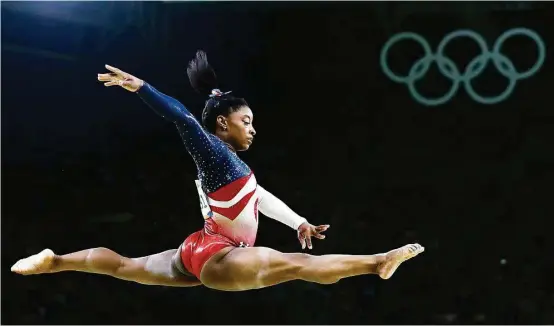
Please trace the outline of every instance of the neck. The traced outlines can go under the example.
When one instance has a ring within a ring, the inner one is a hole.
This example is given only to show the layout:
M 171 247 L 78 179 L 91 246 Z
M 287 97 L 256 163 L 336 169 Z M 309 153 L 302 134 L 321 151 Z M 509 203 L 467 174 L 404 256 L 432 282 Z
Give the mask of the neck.
M 236 153 L 236 150 L 232 147 L 234 146 L 232 146 L 228 143 L 224 141 L 224 143 L 232 152 Z
M 227 140 L 226 134 L 223 133 L 219 131 L 215 133 L 217 134 L 216 135 L 232 152 L 236 153 L 236 150 Z

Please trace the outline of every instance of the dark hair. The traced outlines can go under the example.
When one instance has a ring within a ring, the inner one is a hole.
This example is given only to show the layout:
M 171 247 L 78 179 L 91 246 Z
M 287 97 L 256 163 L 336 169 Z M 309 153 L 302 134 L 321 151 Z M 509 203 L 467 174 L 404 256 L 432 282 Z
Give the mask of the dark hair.
M 227 92 L 223 93 L 218 88 L 217 77 L 214 71 L 208 62 L 206 52 L 198 50 L 196 54 L 195 58 L 190 61 L 187 70 L 189 80 L 193 88 L 199 93 L 210 98 L 205 102 L 205 106 L 202 112 L 202 124 L 208 131 L 215 134 L 216 128 L 216 118 L 220 115 L 226 116 L 244 106 L 248 106 L 247 102 L 242 98 L 238 98 L 234 97 Z

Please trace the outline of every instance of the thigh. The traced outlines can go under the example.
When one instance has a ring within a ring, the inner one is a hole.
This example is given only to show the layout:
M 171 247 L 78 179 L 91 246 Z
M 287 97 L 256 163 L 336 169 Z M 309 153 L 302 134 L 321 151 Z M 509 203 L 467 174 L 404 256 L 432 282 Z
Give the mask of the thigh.
M 288 254 L 264 247 L 253 247 L 249 248 L 225 248 L 209 259 L 205 264 L 200 275 L 200 279 L 204 285 L 215 289 L 227 291 L 239 291 L 262 288 L 297 279 L 298 272 L 302 267 L 302 261 L 303 254 Z
M 215 255 L 224 250 L 237 247 L 237 244 L 228 238 L 219 234 L 209 234 L 202 230 L 193 234 L 187 238 L 182 246 L 181 255 L 181 260 L 186 269 L 200 280 L 200 274 L 206 262 Z
M 182 274 L 173 264 L 173 256 L 179 253 L 177 249 L 172 249 L 156 254 L 144 257 L 136 258 L 127 258 L 123 260 L 121 266 L 117 272 L 117 276 L 124 279 L 131 279 L 143 284 L 182 287 L 188 287 L 202 284 L 197 278 Z

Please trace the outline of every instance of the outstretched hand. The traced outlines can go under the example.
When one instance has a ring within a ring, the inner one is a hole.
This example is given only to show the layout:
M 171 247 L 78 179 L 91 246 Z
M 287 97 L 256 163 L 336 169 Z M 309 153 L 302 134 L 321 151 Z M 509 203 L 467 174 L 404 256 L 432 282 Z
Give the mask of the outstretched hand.
M 138 91 L 142 86 L 144 82 L 140 79 L 117 68 L 105 64 L 105 68 L 110 71 L 110 73 L 98 74 L 98 80 L 102 82 L 106 82 L 103 84 L 108 87 L 111 86 L 120 86 L 125 89 L 129 91 L 134 92 Z
M 298 230 L 298 239 L 303 249 L 305 249 L 307 244 L 307 248 L 311 249 L 313 248 L 312 244 L 311 237 L 314 237 L 321 240 L 325 239 L 325 235 L 321 234 L 328 229 L 331 225 L 325 225 L 315 226 L 307 222 L 301 224 Z

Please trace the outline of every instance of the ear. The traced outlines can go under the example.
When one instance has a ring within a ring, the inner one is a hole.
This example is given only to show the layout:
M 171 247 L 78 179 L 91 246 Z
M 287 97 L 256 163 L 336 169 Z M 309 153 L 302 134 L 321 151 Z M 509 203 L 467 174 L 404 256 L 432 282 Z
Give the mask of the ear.
M 220 115 L 216 117 L 217 124 L 218 126 L 225 131 L 226 129 L 227 131 L 228 127 L 227 118 L 221 115 Z

